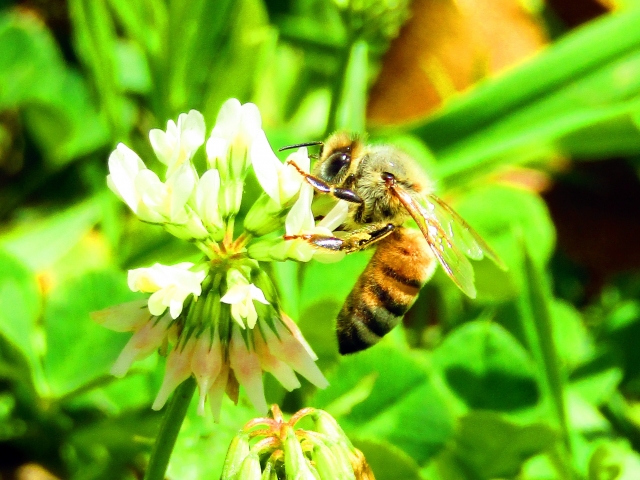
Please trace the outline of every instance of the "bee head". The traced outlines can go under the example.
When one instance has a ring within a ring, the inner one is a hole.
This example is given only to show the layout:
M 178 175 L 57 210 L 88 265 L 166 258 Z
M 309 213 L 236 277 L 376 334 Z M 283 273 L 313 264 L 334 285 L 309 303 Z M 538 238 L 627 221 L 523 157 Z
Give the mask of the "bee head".
M 353 160 L 358 158 L 361 154 L 362 146 L 360 140 L 345 133 L 338 133 L 331 136 L 322 147 L 318 161 L 314 167 L 314 174 L 326 182 L 331 184 L 338 185 L 344 180 L 348 173 L 355 166 Z

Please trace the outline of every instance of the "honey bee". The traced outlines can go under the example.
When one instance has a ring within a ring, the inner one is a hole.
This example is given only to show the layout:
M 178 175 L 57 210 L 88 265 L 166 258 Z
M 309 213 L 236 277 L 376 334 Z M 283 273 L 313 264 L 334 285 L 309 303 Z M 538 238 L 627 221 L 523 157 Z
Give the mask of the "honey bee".
M 348 218 L 338 230 L 343 231 L 335 237 L 315 234 L 294 236 L 289 238 L 303 238 L 318 248 L 350 253 L 376 245 L 376 251 L 347 298 L 337 317 L 337 334 L 340 354 L 349 354 L 371 347 L 400 322 L 407 310 L 413 305 L 421 288 L 429 280 L 438 262 L 457 286 L 472 299 L 476 296 L 473 268 L 467 257 L 478 261 L 485 255 L 503 269 L 501 260 L 479 235 L 449 206 L 433 194 L 432 187 L 412 157 L 399 149 L 385 145 L 369 145 L 344 133 L 333 134 L 326 142 L 316 142 L 285 147 L 281 150 L 302 146 L 321 145 L 321 151 L 311 174 L 305 173 L 291 162 L 317 192 L 349 202 Z M 402 225 L 411 218 L 417 223 L 419 231 Z

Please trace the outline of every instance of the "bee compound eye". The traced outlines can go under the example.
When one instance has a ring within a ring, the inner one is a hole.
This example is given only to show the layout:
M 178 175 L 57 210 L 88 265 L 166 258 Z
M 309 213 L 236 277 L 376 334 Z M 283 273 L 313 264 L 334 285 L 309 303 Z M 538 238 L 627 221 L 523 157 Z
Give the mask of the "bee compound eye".
M 341 170 L 345 167 L 349 165 L 351 158 L 349 154 L 344 152 L 336 152 L 328 158 L 325 170 L 325 176 L 329 179 L 331 179 L 338 175 Z

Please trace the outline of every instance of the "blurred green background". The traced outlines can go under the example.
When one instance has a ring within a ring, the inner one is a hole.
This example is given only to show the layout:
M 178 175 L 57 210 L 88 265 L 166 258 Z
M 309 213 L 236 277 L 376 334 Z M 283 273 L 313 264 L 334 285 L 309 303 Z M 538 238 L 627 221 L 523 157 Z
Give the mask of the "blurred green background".
M 123 381 L 110 377 L 107 371 L 130 335 L 110 332 L 90 322 L 89 312 L 136 298 L 126 287 L 126 269 L 180 261 L 197 254 L 192 246 L 136 219 L 106 187 L 106 158 L 118 142 L 126 142 L 154 168 L 147 132 L 193 108 L 203 111 L 210 129 L 220 106 L 230 96 L 258 104 L 273 148 L 322 138 L 337 128 L 369 133 L 370 140 L 390 142 L 409 151 L 433 178 L 437 192 L 474 226 L 510 267 L 505 273 L 486 260 L 475 265 L 478 299 L 470 302 L 440 270 L 403 322 L 380 346 L 340 359 L 333 331 L 336 313 L 371 254 L 363 251 L 335 264 L 266 264 L 276 279 L 287 311 L 299 323 L 332 385 L 322 392 L 308 386 L 288 394 L 267 374 L 267 398 L 290 413 L 306 405 L 328 409 L 367 457 L 378 480 L 555 479 L 640 479 L 640 3 L 636 0 L 383 0 L 191 0 L 35 0 L 0 3 L 0 478 L 5 479 L 140 479 L 162 415 L 149 409 L 162 378 L 164 360 L 156 355 L 139 363 Z M 189 411 L 170 464 L 169 479 L 218 478 L 229 439 L 255 413 L 242 395 L 237 407 L 225 398 L 220 425 Z M 255 179 L 249 179 L 244 202 L 248 206 L 258 193 Z

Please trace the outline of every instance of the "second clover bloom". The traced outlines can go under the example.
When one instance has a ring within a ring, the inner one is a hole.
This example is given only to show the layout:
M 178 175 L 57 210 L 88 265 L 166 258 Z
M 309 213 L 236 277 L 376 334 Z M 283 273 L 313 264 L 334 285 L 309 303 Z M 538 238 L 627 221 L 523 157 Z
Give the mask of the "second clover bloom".
M 237 403 L 239 387 L 243 388 L 248 398 L 262 414 L 267 408 L 262 378 L 264 372 L 271 373 L 288 391 L 300 387 L 299 374 L 321 389 L 327 386 L 327 381 L 315 363 L 317 359 L 296 325 L 281 309 L 276 289 L 258 261 L 288 259 L 304 261 L 321 256 L 303 240 L 285 240 L 285 236 L 315 232 L 329 235 L 347 217 L 342 201 L 319 222 L 315 222 L 311 208 L 313 191 L 299 171 L 309 172 L 310 163 L 306 149 L 298 149 L 284 164 L 277 159 L 266 138 L 257 106 L 232 99 L 225 102 L 207 140 L 204 117 L 195 110 L 180 115 L 177 122 L 169 121 L 166 130 L 152 130 L 149 136 L 154 153 L 167 169 L 161 177 L 147 168 L 143 160 L 127 146 L 119 144 L 109 158 L 108 185 L 142 221 L 162 226 L 171 235 L 190 241 L 202 254 L 200 261 L 138 268 L 129 271 L 128 283 L 131 290 L 149 294 L 149 298 L 94 313 L 96 321 L 111 329 L 134 333 L 111 369 L 114 375 L 124 376 L 132 364 L 159 349 L 168 352 L 164 379 L 153 405 L 154 410 L 162 408 L 175 388 L 191 375 L 195 378 L 199 389 L 198 413 L 204 414 L 207 400 L 214 419 L 218 420 L 224 393 Z M 234 238 L 234 220 L 240 209 L 246 173 L 252 166 L 264 193 L 245 216 L 244 231 Z M 201 147 L 206 144 L 207 169 L 199 170 L 193 160 Z M 260 255 L 261 245 L 265 240 L 276 255 Z M 268 241 L 259 237 L 274 233 Z

